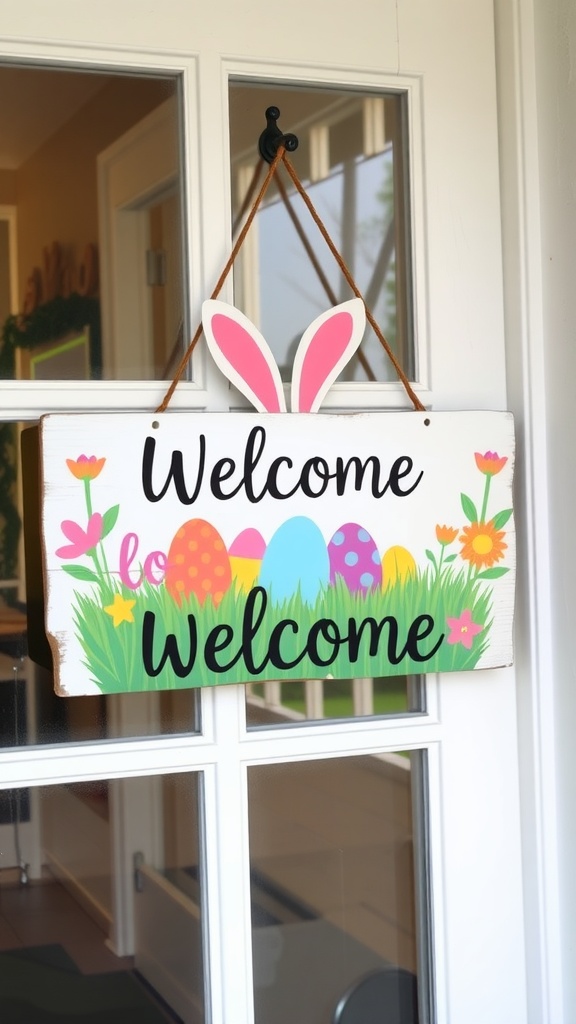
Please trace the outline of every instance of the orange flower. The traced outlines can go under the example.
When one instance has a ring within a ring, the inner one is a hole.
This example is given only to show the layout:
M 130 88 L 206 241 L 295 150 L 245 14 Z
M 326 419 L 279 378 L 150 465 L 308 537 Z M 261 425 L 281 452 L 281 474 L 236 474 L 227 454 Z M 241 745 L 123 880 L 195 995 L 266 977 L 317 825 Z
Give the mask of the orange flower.
M 464 527 L 459 539 L 463 546 L 460 553 L 462 558 L 468 561 L 478 569 L 491 566 L 504 557 L 504 552 L 507 547 L 502 540 L 505 535 L 504 531 L 497 531 L 492 520 L 487 523 L 475 522 L 468 526 Z
M 475 453 L 475 458 L 478 469 L 486 475 L 491 476 L 498 474 L 501 471 L 508 460 L 507 457 L 499 457 L 496 452 L 487 451 L 484 455 L 478 452 Z
M 440 544 L 444 546 L 451 544 L 456 539 L 458 532 L 458 528 L 453 528 L 446 525 L 436 525 L 436 537 Z
M 101 472 L 106 460 L 104 457 L 99 459 L 95 456 L 80 455 L 77 460 L 67 459 L 66 461 L 67 465 L 74 477 L 81 480 L 86 479 L 95 479 Z

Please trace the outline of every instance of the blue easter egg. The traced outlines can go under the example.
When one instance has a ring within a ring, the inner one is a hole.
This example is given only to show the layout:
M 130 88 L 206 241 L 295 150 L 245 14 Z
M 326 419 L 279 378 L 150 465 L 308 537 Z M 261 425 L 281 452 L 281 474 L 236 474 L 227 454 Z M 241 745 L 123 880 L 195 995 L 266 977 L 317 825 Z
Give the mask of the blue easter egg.
M 329 583 L 330 566 L 326 544 L 319 528 L 312 520 L 302 516 L 291 518 L 281 525 L 273 535 L 264 553 L 257 585 L 266 589 L 271 599 L 276 603 L 292 598 L 298 593 L 303 601 L 309 604 L 314 604 L 321 590 Z

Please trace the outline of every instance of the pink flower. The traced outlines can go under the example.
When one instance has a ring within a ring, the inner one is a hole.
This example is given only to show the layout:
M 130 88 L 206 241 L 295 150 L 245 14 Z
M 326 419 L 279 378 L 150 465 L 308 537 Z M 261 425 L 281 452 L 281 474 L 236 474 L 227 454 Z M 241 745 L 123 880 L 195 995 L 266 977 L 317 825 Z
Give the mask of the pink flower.
M 447 623 L 451 631 L 447 639 L 448 644 L 461 643 L 467 650 L 471 649 L 474 637 L 483 630 L 483 626 L 472 622 L 472 615 L 470 610 L 464 610 L 459 618 L 447 618 Z
M 56 555 L 61 558 L 67 559 L 79 557 L 86 554 L 97 545 L 101 538 L 103 526 L 103 519 L 101 513 L 93 513 L 89 518 L 86 530 L 83 530 L 81 526 L 73 521 L 66 520 L 61 523 L 61 527 L 64 534 L 71 543 L 63 546 L 56 550 Z

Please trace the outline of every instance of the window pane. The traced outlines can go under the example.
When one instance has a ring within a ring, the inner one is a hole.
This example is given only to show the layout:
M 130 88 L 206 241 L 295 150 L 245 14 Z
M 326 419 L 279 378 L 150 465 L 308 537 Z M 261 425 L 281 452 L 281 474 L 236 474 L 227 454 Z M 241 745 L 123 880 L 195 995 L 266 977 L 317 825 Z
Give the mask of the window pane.
M 232 83 L 230 93 L 233 204 L 237 216 L 245 197 L 258 159 L 257 141 L 265 124 L 264 113 L 269 104 L 277 105 L 281 111 L 279 124 L 283 132 L 296 134 L 300 142 L 297 151 L 289 155 L 305 188 L 380 327 L 407 374 L 414 377 L 414 365 L 409 268 L 409 219 L 407 204 L 403 94 L 379 94 L 337 89 L 327 90 Z M 325 309 L 352 296 L 349 286 L 287 175 L 281 173 L 290 205 L 289 211 L 278 189 L 272 184 L 239 256 L 235 272 L 235 303 L 258 325 L 271 346 L 284 380 L 290 380 L 295 348 L 306 326 Z M 351 360 L 341 379 L 386 381 L 397 376 L 373 330 L 368 328 L 359 354 Z M 295 214 L 317 261 L 315 269 L 290 216 Z
M 180 164 L 180 122 L 178 81 L 176 77 L 97 73 L 39 67 L 0 66 L 0 258 L 0 299 L 0 377 L 11 379 L 164 379 L 171 376 L 181 348 L 185 305 L 183 296 L 182 175 Z
M 378 755 L 249 768 L 249 798 L 255 1013 L 256 1024 L 303 1024 L 393 1021 L 397 1024 L 418 1024 L 417 983 L 426 984 L 418 970 L 417 911 L 415 862 L 420 863 L 420 849 L 413 830 L 413 815 L 419 813 L 414 775 L 422 769 L 419 755 Z M 379 1015 L 369 1016 L 369 1010 L 378 1008 Z
M 0 793 L 0 846 L 3 870 L 0 876 L 0 1020 L 5 1021 L 135 1021 L 150 1024 L 193 1019 L 200 1024 L 204 1021 L 200 893 L 197 883 L 192 894 L 169 883 L 198 861 L 198 779 L 194 774 L 83 783 Z
M 284 725 L 305 720 L 329 722 L 338 719 L 372 716 L 386 716 L 425 711 L 425 689 L 421 677 L 396 676 L 385 678 L 373 678 L 305 680 L 291 682 L 275 681 L 249 684 L 246 688 L 247 719 L 249 727 L 277 725 Z
M 121 737 L 194 732 L 200 729 L 200 703 L 198 691 L 188 690 L 111 695 L 95 692 L 93 697 L 55 697 L 52 670 L 52 658 L 44 628 L 44 595 L 41 557 L 37 452 L 37 432 L 12 423 L 0 422 L 0 747 L 50 743 L 62 743 L 112 739 Z M 23 438 L 24 461 L 19 457 Z

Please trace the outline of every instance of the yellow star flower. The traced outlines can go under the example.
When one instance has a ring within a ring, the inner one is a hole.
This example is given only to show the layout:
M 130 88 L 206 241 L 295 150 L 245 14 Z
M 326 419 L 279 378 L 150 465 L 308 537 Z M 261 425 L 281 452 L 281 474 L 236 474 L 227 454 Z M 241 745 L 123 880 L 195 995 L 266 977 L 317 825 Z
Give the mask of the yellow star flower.
M 113 623 L 115 628 L 124 621 L 129 622 L 134 622 L 134 618 L 132 613 L 132 609 L 137 601 L 133 600 L 127 600 L 121 594 L 116 593 L 114 597 L 114 603 L 108 606 L 105 606 L 103 610 L 113 618 Z

